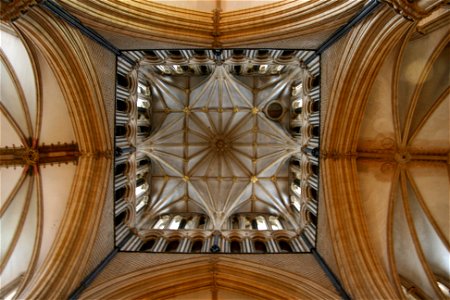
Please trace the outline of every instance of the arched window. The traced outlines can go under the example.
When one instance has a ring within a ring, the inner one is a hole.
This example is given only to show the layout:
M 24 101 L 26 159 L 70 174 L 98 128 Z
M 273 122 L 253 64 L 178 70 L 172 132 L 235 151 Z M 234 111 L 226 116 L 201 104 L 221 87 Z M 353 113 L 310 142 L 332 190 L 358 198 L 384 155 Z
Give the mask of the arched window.
M 308 211 L 307 216 L 308 214 L 308 218 L 311 222 L 312 223 L 315 225 L 317 225 L 317 216 L 312 213 L 313 212 Z
M 285 57 L 291 57 L 294 53 L 296 51 L 292 50 L 284 50 L 281 55 L 281 57 L 287 58 Z
M 256 219 L 254 219 L 251 221 L 252 227 L 252 229 L 258 229 L 258 225 Z
M 314 101 L 313 103 L 312 101 L 311 109 L 314 113 L 315 112 L 319 111 L 320 104 L 319 101 Z
M 320 130 L 319 126 L 313 126 L 311 132 L 313 136 L 320 136 Z
M 125 210 L 122 212 L 114 218 L 114 225 L 117 226 L 125 221 L 127 215 L 127 211 Z
M 150 96 L 150 91 L 149 87 L 144 84 L 140 82 L 138 84 L 138 93 L 142 95 L 147 96 L 147 97 Z
M 205 221 L 206 221 L 204 216 L 201 216 L 199 220 L 198 227 L 200 229 L 204 229 L 205 227 Z
M 195 229 L 195 221 L 193 217 L 189 217 L 189 219 L 188 219 L 186 224 L 184 228 L 187 229 Z
M 127 164 L 126 163 L 122 163 L 115 166 L 115 170 L 114 171 L 115 175 L 123 175 L 125 172 L 127 168 Z
M 298 114 L 300 114 L 302 112 L 303 104 L 303 99 L 301 98 L 299 98 L 295 100 L 292 103 L 292 108 L 293 108 L 295 113 Z
M 127 130 L 126 126 L 122 125 L 117 125 L 115 128 L 115 135 L 118 136 L 125 136 L 127 134 Z
M 141 108 L 146 110 L 150 108 L 150 102 L 148 100 L 140 98 L 138 98 L 137 103 L 138 110 L 140 108 Z
M 241 245 L 239 241 L 237 240 L 232 240 L 230 244 L 230 252 L 233 253 L 240 253 L 241 251 Z
M 266 246 L 264 242 L 259 240 L 255 240 L 254 243 L 254 251 L 255 249 L 254 253 L 266 253 L 267 251 L 267 250 Z
M 203 241 L 201 240 L 195 240 L 192 246 L 191 251 L 193 253 L 201 253 L 203 245 Z
M 254 219 L 256 220 L 257 229 L 260 230 L 266 230 L 268 229 L 266 221 L 264 217 L 262 216 L 258 216 Z
M 138 165 L 139 167 L 142 166 L 149 164 L 150 164 L 150 160 L 146 158 L 142 159 L 138 162 Z
M 297 211 L 300 211 L 301 209 L 301 203 L 300 199 L 296 196 L 295 195 L 291 195 L 290 200 L 291 198 L 291 203 Z
M 311 164 L 311 169 L 314 174 L 318 175 L 319 173 L 319 167 L 317 165 L 313 164 Z
M 252 224 L 249 219 L 248 217 L 244 217 L 244 229 L 248 230 L 252 229 Z
M 129 82 L 128 77 L 119 73 L 117 75 L 117 84 L 123 87 L 128 88 L 129 84 Z
M 284 253 L 288 253 L 292 252 L 292 248 L 289 242 L 285 240 L 280 240 L 279 242 L 278 240 L 279 249 L 280 247 L 280 252 Z
M 182 217 L 178 215 L 174 217 L 171 222 L 168 228 L 169 229 L 174 230 L 179 229 L 181 221 L 182 221 Z
M 119 188 L 119 189 L 115 191 L 115 197 L 116 201 L 117 201 L 121 199 L 125 196 L 126 191 L 126 187 L 123 187 Z
M 318 196 L 317 192 L 314 188 L 310 187 L 309 186 L 309 191 L 312 199 L 313 198 L 314 200 L 318 200 L 317 196 Z
M 177 251 L 179 244 L 179 240 L 171 240 L 168 244 L 166 248 L 165 252 L 177 252 Z
M 153 229 L 164 229 L 168 222 L 169 222 L 170 218 L 170 216 L 166 215 L 164 216 L 163 216 L 157 221 L 153 227 Z
M 137 186 L 139 182 L 140 183 L 141 183 L 140 185 L 136 187 L 136 192 L 135 190 L 136 197 L 138 197 L 142 195 L 148 190 L 149 186 L 145 181 L 144 179 L 140 178 L 145 182 L 143 184 L 138 180 Z
M 294 193 L 296 195 L 299 197 L 301 197 L 302 192 L 299 184 L 296 184 L 296 182 L 297 178 L 296 181 L 295 179 L 291 186 L 291 189 Z M 300 183 L 299 179 L 298 182 L 299 183 Z
M 239 220 L 237 216 L 233 216 L 232 221 L 232 229 L 239 229 Z
M 181 221 L 178 229 L 185 229 L 187 223 L 186 219 L 183 218 Z
M 281 223 L 278 218 L 278 217 L 275 216 L 271 216 L 270 215 L 269 220 L 272 230 L 282 230 L 283 228 L 282 224 Z
M 118 111 L 122 112 L 126 112 L 128 111 L 128 107 L 129 107 L 127 102 L 123 100 L 117 100 L 116 105 L 117 112 Z
M 150 126 L 138 126 L 138 132 L 139 134 L 148 135 L 150 134 L 151 128 Z
M 315 77 L 314 77 L 312 81 L 312 87 L 316 87 L 319 86 L 320 82 L 320 75 L 319 75 Z
M 151 251 L 151 250 L 153 247 L 155 243 L 155 239 L 150 239 L 146 241 L 145 242 L 142 246 L 141 245 L 140 251 Z
M 136 206 L 136 212 L 138 212 L 147 204 L 148 200 L 148 196 L 144 196 L 140 198 L 140 200 Z
M 292 127 L 292 131 L 296 134 L 300 134 L 301 132 L 301 126 L 297 125 L 297 126 Z

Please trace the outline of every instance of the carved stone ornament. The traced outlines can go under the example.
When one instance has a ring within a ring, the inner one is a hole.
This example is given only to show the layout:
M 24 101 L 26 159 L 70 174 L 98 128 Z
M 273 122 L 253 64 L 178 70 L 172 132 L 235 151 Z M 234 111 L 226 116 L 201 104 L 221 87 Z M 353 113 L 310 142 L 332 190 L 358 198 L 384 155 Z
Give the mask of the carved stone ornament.
M 8 22 L 16 19 L 22 14 L 26 12 L 31 7 L 37 4 L 40 0 L 1 0 L 0 20 Z
M 442 0 L 438 0 L 433 4 L 426 7 L 421 6 L 419 2 L 424 2 L 421 0 L 381 0 L 391 6 L 395 11 L 407 19 L 413 21 L 418 21 L 424 18 L 429 15 L 432 11 L 445 3 L 446 2 Z

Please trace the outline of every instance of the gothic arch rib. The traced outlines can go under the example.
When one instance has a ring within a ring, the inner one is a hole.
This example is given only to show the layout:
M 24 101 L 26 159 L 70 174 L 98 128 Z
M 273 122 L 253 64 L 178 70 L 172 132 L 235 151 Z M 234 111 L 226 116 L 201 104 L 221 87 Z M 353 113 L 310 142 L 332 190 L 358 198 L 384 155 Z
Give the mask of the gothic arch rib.
M 51 16 L 39 8 L 35 8 L 15 22 L 17 29 L 31 42 L 47 61 L 57 78 L 66 102 L 76 138 L 81 154 L 79 158 L 75 176 L 70 195 L 59 233 L 42 267 L 30 279 L 29 283 L 18 297 L 22 298 L 58 298 L 62 295 L 67 295 L 82 277 L 81 271 L 87 260 L 86 250 L 91 248 L 98 225 L 105 197 L 108 175 L 111 168 L 111 156 L 112 144 L 106 119 L 106 113 L 103 106 L 103 98 L 92 62 L 85 48 L 85 44 L 77 31 Z M 68 285 L 58 279 L 66 277 L 72 284 Z M 105 176 L 94 176 L 94 174 L 105 174 Z M 81 268 L 66 267 L 77 265 Z
M 328 220 L 331 227 L 335 229 L 331 235 L 337 263 L 340 271 L 341 279 L 352 296 L 356 298 L 396 298 L 397 296 L 370 242 L 362 210 L 360 197 L 357 185 L 358 181 L 357 175 L 355 154 L 359 130 L 370 87 L 373 82 L 372 78 L 376 75 L 386 54 L 393 48 L 397 41 L 406 31 L 412 25 L 400 16 L 396 15 L 385 6 L 374 13 L 365 21 L 354 28 L 345 41 L 341 42 L 341 50 L 344 54 L 338 61 L 337 69 L 333 77 L 333 82 L 323 94 L 328 95 L 329 101 L 327 109 L 326 124 L 322 140 L 322 150 L 321 169 L 323 189 L 325 193 Z M 326 64 L 329 57 L 325 56 L 321 64 Z

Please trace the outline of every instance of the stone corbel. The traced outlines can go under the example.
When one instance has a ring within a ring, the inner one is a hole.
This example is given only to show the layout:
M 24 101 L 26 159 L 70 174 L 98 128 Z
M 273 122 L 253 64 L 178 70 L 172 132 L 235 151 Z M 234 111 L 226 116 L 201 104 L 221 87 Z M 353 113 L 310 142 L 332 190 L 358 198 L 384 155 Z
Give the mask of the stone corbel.
M 380 0 L 391 6 L 394 10 L 405 18 L 411 21 L 419 21 L 424 18 L 428 16 L 436 9 L 445 4 L 446 0 L 425 1 L 423 0 Z

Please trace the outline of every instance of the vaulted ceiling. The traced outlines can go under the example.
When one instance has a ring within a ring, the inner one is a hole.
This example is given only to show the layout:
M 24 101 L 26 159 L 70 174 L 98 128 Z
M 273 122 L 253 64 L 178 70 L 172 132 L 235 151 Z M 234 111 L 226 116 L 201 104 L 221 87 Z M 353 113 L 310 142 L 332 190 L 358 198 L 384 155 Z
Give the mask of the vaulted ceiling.
M 319 234 L 317 248 L 352 296 L 356 298 L 401 298 L 405 278 L 432 298 L 444 298 L 437 282 L 448 275 L 449 231 L 449 159 L 448 4 L 426 19 L 426 13 L 443 5 L 443 1 L 418 1 L 412 4 L 399 0 L 388 0 L 378 10 L 322 54 L 322 104 L 321 211 L 327 217 L 319 219 Z M 20 289 L 21 296 L 31 298 L 66 297 L 114 248 L 111 217 L 112 181 L 112 105 L 114 98 L 108 83 L 114 80 L 114 56 L 39 7 L 35 7 L 13 22 L 33 54 L 28 61 L 39 61 L 36 72 L 26 69 L 15 69 L 14 53 L 7 54 L 2 41 L 2 68 L 8 68 L 8 60 L 17 77 L 2 71 L 2 147 L 14 145 L 32 146 L 55 143 L 76 141 L 80 155 L 77 165 L 47 166 L 31 172 L 21 167 L 2 169 L 2 275 L 8 282 L 28 268 L 27 277 Z M 224 47 L 258 45 L 316 48 L 331 32 L 344 23 L 363 5 L 365 1 L 280 1 L 266 8 L 222 13 L 220 26 L 215 28 L 211 13 L 189 12 L 154 3 L 147 7 L 140 0 L 128 5 L 114 1 L 88 3 L 63 0 L 62 4 L 88 25 L 96 29 L 119 48 L 181 48 L 185 45 L 207 47 L 220 42 Z M 149 259 L 139 254 L 118 253 L 85 293 L 86 297 L 114 296 L 139 298 L 156 293 L 167 299 L 185 293 L 200 293 L 207 290 L 216 298 L 220 289 L 240 288 L 238 293 L 264 298 L 258 287 L 267 293 L 277 287 L 284 297 L 311 296 L 338 297 L 311 256 L 287 256 L 280 260 L 270 256 L 235 257 L 219 256 L 209 257 L 156 255 Z M 186 111 L 177 96 L 170 105 L 184 111 L 160 114 L 161 121 L 177 128 L 198 143 L 198 150 L 175 144 L 170 154 L 180 157 L 185 150 L 188 158 L 220 152 L 228 141 L 216 139 L 212 149 L 206 150 L 206 139 L 194 134 L 199 127 L 215 127 L 206 131 L 215 136 L 225 131 L 255 139 L 274 136 L 250 132 L 251 125 L 234 126 L 236 121 L 247 120 L 274 129 L 261 113 L 253 114 L 247 102 L 239 95 L 241 112 L 230 111 L 219 125 L 207 117 L 218 112 Z M 212 192 L 224 188 L 217 177 L 231 178 L 246 174 L 247 186 L 257 186 L 245 172 L 254 166 L 239 167 L 241 174 L 230 173 L 220 156 L 210 164 L 217 163 L 217 171 L 208 170 L 207 162 L 185 164 L 189 171 L 197 165 L 199 176 L 212 175 L 215 186 L 207 187 Z M 185 162 L 147 151 L 161 160 L 160 175 L 180 177 L 180 185 L 196 185 L 181 179 Z M 3 226 L 4 218 L 15 224 L 13 232 Z M 291 140 L 275 128 L 280 137 L 275 144 Z M 200 195 L 203 205 L 210 208 L 207 195 Z M 208 106 L 207 101 L 197 97 L 199 107 Z M 21 245 L 36 244 L 32 253 Z M 212 78 L 209 85 L 220 85 L 220 79 Z M 7 36 L 2 32 L 2 39 L 15 40 L 14 35 Z M 267 153 L 276 153 L 279 148 L 270 146 Z M 19 267 L 11 269 L 12 262 L 24 262 Z M 220 28 L 220 35 L 211 35 L 212 29 Z M 235 108 L 230 96 L 223 101 Z M 234 81 L 229 86 L 231 90 L 242 83 Z M 178 286 L 179 290 L 168 292 L 168 286 Z M 37 85 L 22 84 L 22 78 Z M 168 285 L 156 285 L 163 278 Z M 229 164 L 240 164 L 233 157 Z M 16 48 L 26 52 L 16 41 Z M 188 22 L 194 14 L 196 22 Z M 20 235 L 20 226 L 27 236 Z M 266 194 L 261 188 L 257 195 Z
M 292 155 L 301 151 L 301 145 L 289 133 L 289 113 L 285 113 L 283 119 L 280 123 L 269 119 L 264 112 L 268 103 L 278 99 L 287 111 L 290 107 L 290 87 L 295 79 L 300 80 L 301 68 L 295 67 L 279 76 L 253 77 L 243 82 L 235 78 L 223 65 L 218 65 L 207 79 L 197 83 L 188 77 L 168 77 L 150 73 L 146 75 L 152 87 L 152 112 L 154 128 L 153 133 L 138 149 L 157 163 L 152 170 L 151 214 L 157 215 L 169 212 L 207 212 L 216 229 L 220 229 L 232 213 L 247 212 L 269 213 L 285 217 L 292 225 L 295 221 L 289 199 L 288 163 Z

